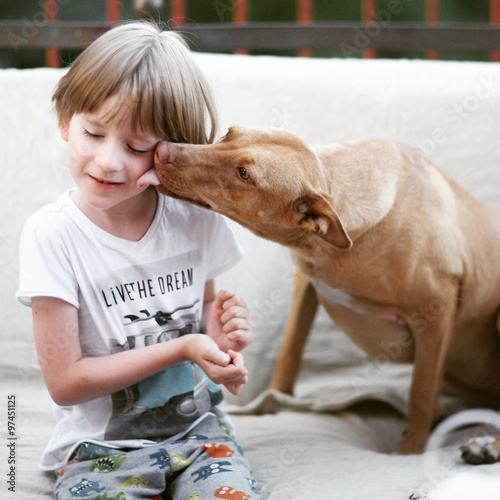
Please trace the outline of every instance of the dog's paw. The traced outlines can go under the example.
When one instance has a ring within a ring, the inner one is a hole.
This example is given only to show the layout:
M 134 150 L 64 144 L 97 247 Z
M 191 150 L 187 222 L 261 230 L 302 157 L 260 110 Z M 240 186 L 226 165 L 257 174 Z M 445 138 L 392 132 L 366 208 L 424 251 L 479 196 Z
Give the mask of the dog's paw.
M 490 464 L 500 460 L 500 439 L 488 436 L 477 438 L 473 438 L 460 448 L 461 453 L 461 457 L 465 462 L 473 465 L 486 464 Z

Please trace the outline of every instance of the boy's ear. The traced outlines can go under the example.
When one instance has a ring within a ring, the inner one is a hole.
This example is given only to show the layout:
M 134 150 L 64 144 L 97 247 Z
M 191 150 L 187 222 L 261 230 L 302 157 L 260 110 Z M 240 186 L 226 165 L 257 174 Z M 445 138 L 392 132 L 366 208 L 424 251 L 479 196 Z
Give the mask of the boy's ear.
M 68 142 L 69 132 L 69 124 L 66 122 L 60 121 L 59 123 L 59 127 L 60 135 L 65 142 Z

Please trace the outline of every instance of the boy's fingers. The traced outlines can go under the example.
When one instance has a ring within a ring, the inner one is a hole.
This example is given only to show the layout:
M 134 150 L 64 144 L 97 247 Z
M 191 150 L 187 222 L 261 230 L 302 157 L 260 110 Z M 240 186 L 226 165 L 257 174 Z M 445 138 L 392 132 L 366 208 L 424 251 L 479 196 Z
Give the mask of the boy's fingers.
M 243 376 L 247 376 L 248 372 L 244 364 L 244 359 L 241 353 L 235 351 L 231 349 L 229 349 L 227 353 L 230 356 L 232 364 L 241 371 Z
M 236 307 L 239 309 L 243 309 L 247 310 L 248 309 L 245 301 L 240 296 L 235 294 L 231 292 L 223 291 L 225 292 L 224 307 L 225 311 L 231 307 Z
M 228 354 L 223 352 L 223 351 L 218 350 L 210 354 L 204 359 L 216 365 L 224 368 L 228 366 L 232 361 L 232 359 Z
M 225 387 L 234 395 L 238 395 L 241 390 L 242 386 L 241 384 L 229 384 Z
M 250 325 L 250 313 L 248 309 L 240 306 L 234 305 L 228 308 L 226 308 L 224 303 L 224 311 L 221 317 L 221 321 L 226 324 L 227 324 L 233 320 L 236 321 L 245 321 L 245 324 Z

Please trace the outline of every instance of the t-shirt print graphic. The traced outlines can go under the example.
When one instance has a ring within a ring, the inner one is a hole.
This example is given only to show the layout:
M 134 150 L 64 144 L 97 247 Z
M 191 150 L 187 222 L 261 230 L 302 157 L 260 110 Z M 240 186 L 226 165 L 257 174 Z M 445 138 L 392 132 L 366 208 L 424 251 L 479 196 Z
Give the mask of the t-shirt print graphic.
M 124 326 L 135 324 L 134 323 L 154 320 L 154 321 L 161 329 L 159 336 L 157 326 L 154 326 L 150 329 L 142 330 L 140 335 L 127 337 L 129 349 L 133 349 L 137 347 L 142 347 L 170 340 L 198 330 L 196 327 L 198 323 L 192 312 L 178 316 L 177 312 L 192 309 L 199 302 L 199 298 L 191 304 L 186 306 L 181 306 L 169 312 L 158 311 L 153 315 L 146 309 L 140 310 L 141 316 L 133 314 L 126 315 L 125 318 L 130 321 Z
M 137 439 L 155 439 L 172 436 L 180 432 L 222 400 L 220 388 L 209 380 L 201 368 L 190 362 L 182 362 L 158 373 L 130 387 L 112 394 L 112 415 L 107 426 L 104 438 L 108 440 Z M 132 314 L 124 316 L 129 324 L 140 322 L 151 323 L 137 335 L 128 337 L 125 345 L 120 345 L 115 341 L 111 341 L 111 349 L 113 353 L 142 347 L 171 340 L 187 334 L 199 331 L 197 299 L 194 303 L 179 307 L 172 311 L 166 312 L 161 311 L 151 314 L 146 310 L 139 311 L 140 315 Z

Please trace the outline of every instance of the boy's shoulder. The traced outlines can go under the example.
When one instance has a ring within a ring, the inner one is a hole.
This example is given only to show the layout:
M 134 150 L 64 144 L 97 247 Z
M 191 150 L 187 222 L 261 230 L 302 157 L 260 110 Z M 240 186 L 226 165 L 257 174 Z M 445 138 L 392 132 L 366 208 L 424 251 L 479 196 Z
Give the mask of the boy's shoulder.
M 57 200 L 53 202 L 41 207 L 28 218 L 25 224 L 25 229 L 30 228 L 62 228 L 72 221 L 75 215 L 70 196 L 70 189 L 61 195 Z
M 58 199 L 39 208 L 31 217 L 38 216 L 42 216 L 46 214 L 57 213 L 63 211 L 67 207 L 68 207 L 72 204 L 70 194 L 71 190 L 67 190 L 60 195 Z

